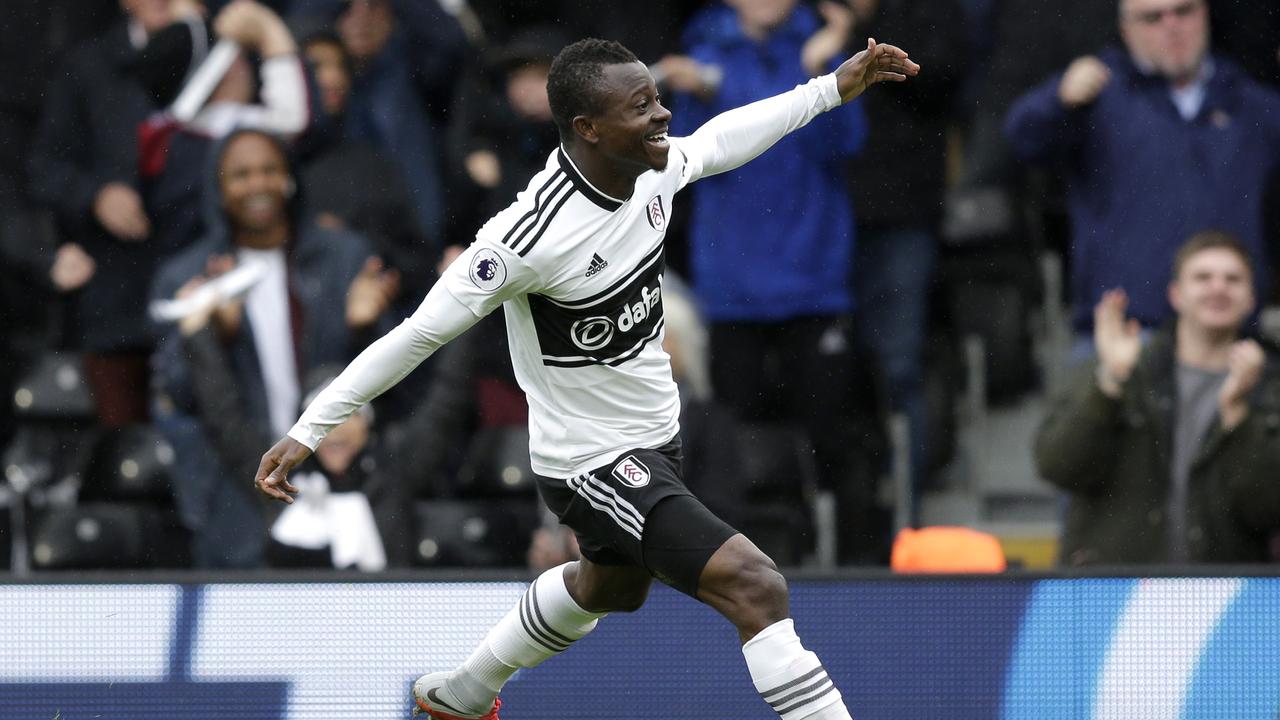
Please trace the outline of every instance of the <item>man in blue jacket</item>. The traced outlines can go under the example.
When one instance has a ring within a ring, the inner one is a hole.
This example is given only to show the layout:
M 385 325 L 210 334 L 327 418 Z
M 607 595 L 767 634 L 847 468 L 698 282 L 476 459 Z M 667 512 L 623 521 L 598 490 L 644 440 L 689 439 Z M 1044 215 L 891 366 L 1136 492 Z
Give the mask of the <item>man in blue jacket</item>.
M 844 112 L 817 117 L 809 128 L 781 140 L 776 151 L 695 187 L 689 231 L 691 272 L 695 291 L 711 323 L 711 375 L 716 397 L 747 422 L 790 421 L 808 430 L 826 484 L 848 491 L 851 443 L 841 435 L 850 426 L 846 401 L 852 363 L 848 319 L 854 305 L 850 285 L 855 229 L 844 181 L 844 164 L 865 142 L 867 123 L 861 106 L 856 103 Z M 828 68 L 847 42 L 852 26 L 852 12 L 826 6 L 826 23 L 809 7 L 790 0 L 715 5 L 694 18 L 684 34 L 688 55 L 664 58 L 657 67 L 670 88 L 679 91 L 673 133 L 689 132 L 719 113 L 787 90 Z M 852 515 L 867 508 L 840 507 L 851 527 L 867 528 Z M 853 559 L 852 547 L 841 547 L 842 557 Z M 847 505 L 865 505 L 865 498 L 860 496 Z
M 1090 310 L 1108 288 L 1121 288 L 1129 295 L 1131 315 L 1148 328 L 1171 316 L 1162 279 L 1182 239 L 1208 227 L 1227 230 L 1242 240 L 1259 268 L 1267 268 L 1262 218 L 1264 187 L 1280 156 L 1280 96 L 1245 76 L 1234 63 L 1209 51 L 1209 21 L 1206 0 L 1119 0 L 1119 27 L 1126 47 L 1076 59 L 1064 72 L 1023 96 L 1008 113 L 1005 130 L 1016 152 L 1025 160 L 1058 160 L 1064 164 L 1070 187 L 1072 292 L 1075 326 L 1083 333 L 1091 326 Z M 1259 272 L 1260 296 L 1266 298 L 1267 272 Z

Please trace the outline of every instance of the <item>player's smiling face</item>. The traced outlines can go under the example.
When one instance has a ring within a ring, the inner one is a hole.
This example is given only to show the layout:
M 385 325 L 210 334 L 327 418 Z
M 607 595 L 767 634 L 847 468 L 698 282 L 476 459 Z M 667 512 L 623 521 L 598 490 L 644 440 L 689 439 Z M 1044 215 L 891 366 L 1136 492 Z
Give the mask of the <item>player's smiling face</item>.
M 598 150 L 612 161 L 639 172 L 665 169 L 668 160 L 669 144 L 667 136 L 671 114 L 659 101 L 656 85 L 646 66 L 639 62 L 604 66 L 604 97 L 600 99 L 602 111 L 593 121 L 599 136 Z

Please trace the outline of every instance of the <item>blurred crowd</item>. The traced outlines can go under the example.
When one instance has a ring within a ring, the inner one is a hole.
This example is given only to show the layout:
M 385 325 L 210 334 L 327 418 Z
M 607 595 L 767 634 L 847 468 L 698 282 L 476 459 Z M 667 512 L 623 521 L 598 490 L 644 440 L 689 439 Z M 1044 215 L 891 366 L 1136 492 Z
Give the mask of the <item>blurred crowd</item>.
M 539 508 L 527 460 L 526 404 L 511 371 L 501 313 L 487 318 L 329 436 L 298 476 L 299 503 L 272 507 L 251 485 L 260 454 L 293 425 L 301 406 L 365 346 L 407 316 L 480 225 L 512 201 L 559 142 L 545 87 L 551 60 L 564 44 L 589 35 L 621 41 L 649 65 L 682 136 L 718 113 L 789 89 L 833 68 L 872 38 L 904 47 L 924 70 L 908 84 L 877 86 L 849 107 L 827 114 L 745 167 L 692 185 L 669 215 L 665 345 L 681 388 L 686 480 L 706 504 L 788 566 L 815 554 L 814 493 L 834 499 L 835 558 L 841 565 L 887 563 L 893 524 L 886 477 L 905 477 L 907 519 L 919 522 L 918 495 L 945 483 L 956 445 L 955 396 L 965 374 L 962 338 L 981 337 L 988 399 L 997 403 L 1045 388 L 1031 333 L 1044 308 L 1070 304 L 1072 378 L 1052 400 L 1034 447 L 1038 471 L 1064 494 L 1063 563 L 1269 562 L 1280 521 L 1280 357 L 1259 320 L 1275 296 L 1280 214 L 1280 9 L 1270 0 L 655 0 L 645 3 L 573 0 L 10 0 L 0 18 L 0 389 L 0 442 L 5 470 L 0 562 L 13 568 L 553 566 L 575 555 L 574 537 Z M 1040 271 L 1046 254 L 1065 259 L 1061 298 Z

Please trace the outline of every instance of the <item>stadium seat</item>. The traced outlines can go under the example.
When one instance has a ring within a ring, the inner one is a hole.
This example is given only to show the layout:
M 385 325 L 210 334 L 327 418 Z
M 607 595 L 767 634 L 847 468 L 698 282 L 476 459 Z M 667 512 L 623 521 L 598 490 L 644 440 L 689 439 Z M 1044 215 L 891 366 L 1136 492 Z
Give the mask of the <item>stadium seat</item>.
M 143 567 L 182 567 L 188 562 L 185 532 L 178 527 L 174 514 L 148 506 L 107 503 L 90 503 L 73 507 L 46 510 L 36 521 L 31 544 L 32 568 L 45 570 L 138 568 Z
M 84 497 L 108 500 L 149 500 L 167 504 L 172 500 L 171 473 L 175 458 L 173 448 L 155 428 L 148 424 L 138 424 L 110 431 L 98 442 L 84 490 Z
M 988 398 L 996 402 L 1009 401 L 1032 389 L 1038 380 L 1033 356 L 1032 314 L 1041 301 L 1043 292 L 1036 244 L 1023 219 L 1023 208 L 1015 196 L 1003 187 L 954 188 L 945 199 L 942 252 L 939 279 L 948 319 L 958 341 L 970 335 L 982 338 L 985 355 Z
M 812 503 L 819 484 L 817 468 L 812 448 L 805 434 L 797 428 L 786 424 L 743 424 L 739 430 L 739 452 L 741 459 L 739 475 L 725 491 L 736 492 L 747 508 L 740 529 L 777 562 L 783 565 L 798 565 L 814 548 L 815 542 Z
M 520 496 L 530 497 L 537 493 L 529 455 L 529 434 L 526 426 L 496 426 L 481 429 L 472 439 L 465 459 L 456 476 L 457 494 L 462 497 L 477 498 Z
M 60 351 L 50 351 L 41 356 L 31 368 L 20 378 L 13 391 L 12 400 L 15 414 L 22 419 L 73 420 L 88 420 L 94 417 L 95 407 L 80 354 Z
M 413 559 L 416 565 L 429 567 L 523 567 L 531 535 L 538 522 L 537 504 L 531 500 L 442 500 L 417 501 L 414 506 L 416 546 Z
M 24 495 L 29 493 L 40 494 L 52 485 L 67 485 L 79 490 L 99 433 L 92 428 L 74 423 L 58 422 L 24 421 L 3 454 L 4 478 L 9 486 Z

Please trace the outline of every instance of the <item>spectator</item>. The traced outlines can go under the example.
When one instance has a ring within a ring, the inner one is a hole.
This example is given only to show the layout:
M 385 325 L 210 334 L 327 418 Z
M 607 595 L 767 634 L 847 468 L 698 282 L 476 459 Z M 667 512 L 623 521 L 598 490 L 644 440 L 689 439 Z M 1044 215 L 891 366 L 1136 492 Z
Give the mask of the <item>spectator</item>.
M 539 26 L 521 33 L 509 43 L 494 52 L 482 77 L 465 85 L 452 121 L 451 144 L 459 156 L 451 164 L 460 168 L 455 197 L 459 207 L 451 209 L 450 227 L 475 228 L 506 207 L 510 200 L 546 162 L 546 148 L 559 142 L 546 90 L 547 77 L 551 61 L 557 51 L 570 41 L 561 37 L 554 28 Z
M 238 127 L 251 127 L 292 139 L 307 129 L 313 111 L 308 105 L 307 77 L 293 38 L 285 24 L 272 10 L 253 0 L 233 0 L 212 21 L 216 38 L 234 41 L 242 50 L 190 121 L 179 120 L 166 113 L 154 115 L 141 129 L 140 161 L 146 205 L 155 220 L 151 252 L 164 257 L 184 247 L 203 233 L 202 194 L 211 144 Z M 154 36 L 134 67 L 159 105 L 166 108 L 178 97 L 191 73 L 203 62 L 209 41 L 205 24 L 197 19 L 169 26 Z M 251 56 L 261 60 L 256 68 Z
M 184 284 L 205 273 L 211 258 L 234 255 L 234 264 L 258 267 L 259 279 L 248 291 L 242 309 L 217 314 L 214 323 L 243 399 L 242 415 L 265 436 L 288 427 L 301 399 L 300 378 L 318 366 L 344 362 L 354 356 L 396 292 L 397 276 L 382 271 L 362 237 L 297 221 L 295 186 L 282 143 L 259 130 L 238 130 L 214 149 L 209 184 L 204 193 L 207 231 L 205 237 L 161 267 L 152 296 L 171 299 Z M 193 558 L 203 567 L 254 567 L 261 562 L 264 520 L 258 498 L 252 497 L 252 487 L 217 458 L 209 424 L 194 394 L 195 372 L 174 333 L 167 333 L 155 358 L 157 424 L 174 446 L 180 464 L 192 470 L 175 489 L 184 521 L 193 533 Z
M 342 569 L 381 570 L 387 566 L 389 546 L 407 547 L 406 507 L 398 497 L 399 485 L 387 478 L 387 469 L 378 466 L 373 433 L 373 412 L 367 406 L 334 430 L 339 439 L 327 453 L 318 453 L 295 481 L 304 489 L 296 512 L 266 510 L 269 528 L 264 555 L 272 567 L 329 567 Z M 245 418 L 242 393 L 215 326 L 236 322 L 235 315 L 243 311 L 237 300 L 226 304 L 210 303 L 187 316 L 179 324 L 183 349 L 191 365 L 194 393 L 211 442 L 232 477 L 241 477 L 253 467 L 238 467 L 247 448 L 255 447 L 267 437 L 263 428 Z M 178 297 L 187 296 L 206 281 L 199 275 L 178 291 Z M 211 275 L 226 271 L 232 264 L 227 256 L 211 263 Z M 390 512 L 383 518 L 378 518 L 377 507 Z M 214 322 L 216 313 L 225 316 Z
M 1017 178 L 1017 165 L 1002 131 L 1003 117 L 1014 102 L 1027 91 L 1076 57 L 1093 52 L 1115 41 L 1116 0 L 1040 0 L 1036 2 L 995 2 L 991 18 L 994 28 L 971 28 L 972 51 L 965 61 L 978 57 L 977 67 L 967 67 L 966 94 L 975 96 L 969 114 L 960 185 L 967 188 L 1009 185 Z
M 1063 163 L 1070 188 L 1069 210 L 1072 225 L 1071 286 L 1075 325 L 1083 334 L 1092 321 L 1088 310 L 1108 288 L 1122 288 L 1128 295 L 1131 313 L 1143 326 L 1153 327 L 1169 316 L 1169 306 L 1152 269 L 1167 267 L 1182 239 L 1206 227 L 1220 227 L 1241 238 L 1259 272 L 1256 278 L 1260 295 L 1266 297 L 1261 201 L 1265 184 L 1280 157 L 1280 96 L 1245 76 L 1234 62 L 1209 52 L 1208 11 L 1204 0 L 1120 0 L 1120 31 L 1126 47 L 1076 59 L 1064 73 L 1032 90 L 1014 105 L 1006 120 L 1006 132 L 1017 154 L 1027 160 L 1057 159 Z
M 911 49 L 913 59 L 929 70 L 913 82 L 864 99 L 872 143 L 848 165 L 849 188 L 857 214 L 857 242 L 853 266 L 856 319 L 861 342 L 873 352 L 883 373 L 894 409 L 905 414 L 910 427 L 912 484 L 917 491 L 923 489 L 928 455 L 927 404 L 924 395 L 924 356 L 928 326 L 929 293 L 938 250 L 937 229 L 942 213 L 948 123 L 962 76 L 961 62 L 967 55 L 963 12 L 955 0 L 857 0 L 854 4 L 857 27 L 852 46 L 865 46 L 868 37 L 887 38 Z
M 395 159 L 371 144 L 344 136 L 350 100 L 352 61 L 337 35 L 317 32 L 304 41 L 304 55 L 314 70 L 322 111 L 326 117 L 324 137 L 318 138 L 311 132 L 301 145 L 313 145 L 302 150 L 301 173 L 308 213 L 322 226 L 351 229 L 365 236 L 389 266 L 398 269 L 404 281 L 404 300 L 416 304 L 435 279 L 433 264 L 440 252 L 435 239 L 425 235 L 414 207 L 412 194 Z
M 441 181 L 442 148 L 439 141 L 446 109 L 454 93 L 454 84 L 460 73 L 467 45 L 462 29 L 455 17 L 445 12 L 436 0 L 350 0 L 340 14 L 336 27 L 353 61 L 354 77 L 346 121 L 347 135 L 372 143 L 396 159 L 411 189 L 420 224 L 429 237 L 441 237 L 443 212 L 443 189 Z
M 780 141 L 778 149 L 739 169 L 706 179 L 694 188 L 689 234 L 693 287 L 710 321 L 711 379 L 716 398 L 746 422 L 794 422 L 808 430 L 825 483 L 837 490 L 846 527 L 863 528 L 872 487 L 852 478 L 847 418 L 852 359 L 847 320 L 853 304 L 849 286 L 854 240 L 853 218 L 842 180 L 843 163 L 863 145 L 867 123 L 859 106 L 817 118 L 812 125 Z M 828 4 L 825 27 L 810 8 L 791 0 L 735 0 L 727 7 L 715 6 L 695 17 L 686 33 L 687 56 L 667 56 L 656 67 L 670 88 L 679 92 L 673 134 L 690 131 L 722 111 L 784 91 L 825 70 L 845 46 L 853 19 L 848 8 Z M 841 546 L 845 560 L 868 559 L 873 553 L 871 546 L 850 541 Z
M 74 345 L 85 352 L 86 369 L 102 426 L 111 428 L 145 420 L 149 335 L 143 312 L 145 285 L 130 284 L 129 278 L 148 276 L 153 251 L 146 242 L 153 228 L 139 192 L 136 129 L 154 107 L 143 86 L 126 71 L 131 60 L 148 38 L 175 19 L 169 2 L 161 0 L 123 0 L 124 18 L 96 40 L 74 51 L 51 82 L 29 158 L 31 198 L 56 212 L 61 237 L 71 246 L 61 257 L 87 255 L 93 263 L 82 263 L 75 299 Z
M 1072 495 L 1062 542 L 1061 559 L 1064 564 L 1187 562 L 1262 562 L 1268 558 L 1268 538 L 1280 524 L 1280 361 L 1276 347 L 1240 337 L 1247 318 L 1254 309 L 1254 267 L 1250 250 L 1227 234 L 1211 230 L 1192 237 L 1177 251 L 1167 295 L 1176 313 L 1174 321 L 1152 335 L 1144 345 L 1137 321 L 1126 318 L 1127 296 L 1120 288 L 1107 292 L 1095 307 L 1093 332 L 1099 358 L 1056 400 L 1038 433 L 1035 452 L 1040 474 Z

